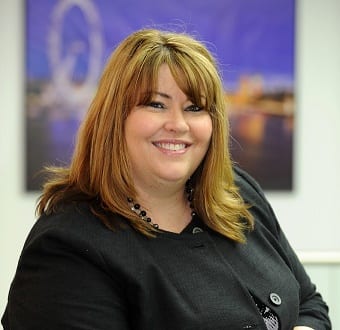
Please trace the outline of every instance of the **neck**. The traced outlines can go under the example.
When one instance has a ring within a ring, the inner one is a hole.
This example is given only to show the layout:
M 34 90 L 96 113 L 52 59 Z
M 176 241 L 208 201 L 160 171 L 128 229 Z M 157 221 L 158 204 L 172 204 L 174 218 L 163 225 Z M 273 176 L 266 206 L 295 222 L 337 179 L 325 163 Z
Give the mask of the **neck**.
M 191 213 L 192 211 L 190 207 L 184 185 L 176 189 L 165 189 L 158 192 L 142 190 L 137 190 L 137 201 L 152 220 L 152 222 L 158 224 L 159 228 L 163 230 L 179 233 L 186 227 L 191 220 Z

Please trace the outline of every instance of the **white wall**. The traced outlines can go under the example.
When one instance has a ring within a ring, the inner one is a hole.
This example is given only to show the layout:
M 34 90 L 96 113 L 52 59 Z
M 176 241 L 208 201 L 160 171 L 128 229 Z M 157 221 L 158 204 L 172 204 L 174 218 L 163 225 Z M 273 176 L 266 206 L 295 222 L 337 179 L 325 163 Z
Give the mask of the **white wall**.
M 337 237 L 340 232 L 340 132 L 339 128 L 340 117 L 340 0 L 298 0 L 297 29 L 297 116 L 295 150 L 295 163 L 296 187 L 293 193 L 273 193 L 267 194 L 292 244 L 297 250 L 310 253 L 316 250 L 320 252 L 336 251 L 340 253 L 340 241 Z M 24 23 L 24 0 L 0 0 L 0 181 L 1 220 L 0 225 L 0 315 L 4 309 L 8 290 L 24 240 L 34 221 L 34 205 L 38 195 L 25 193 L 23 185 L 24 153 L 24 100 L 23 96 L 24 86 Z M 334 312 L 340 309 L 339 297 L 340 293 L 340 266 L 323 264 L 307 265 L 307 269 L 329 303 L 335 329 L 340 329 L 340 316 Z M 339 256 L 333 254 L 333 260 Z
M 270 199 L 292 244 L 299 250 L 317 250 L 324 251 L 335 250 L 340 252 L 340 240 L 338 236 L 340 229 L 340 126 L 340 36 L 340 0 L 297 0 L 298 5 L 297 22 L 297 60 L 296 65 L 297 91 L 295 151 L 295 193 L 283 194 L 270 194 Z
M 19 0 L 0 0 L 0 7 L 0 183 L 0 204 L 1 208 L 0 237 L 0 314 L 3 312 L 9 285 L 14 273 L 19 254 L 26 235 L 33 222 L 35 196 L 25 194 L 23 188 L 23 169 L 24 163 L 23 128 L 24 102 L 23 98 L 24 84 L 23 77 L 24 73 L 23 66 L 23 3 Z

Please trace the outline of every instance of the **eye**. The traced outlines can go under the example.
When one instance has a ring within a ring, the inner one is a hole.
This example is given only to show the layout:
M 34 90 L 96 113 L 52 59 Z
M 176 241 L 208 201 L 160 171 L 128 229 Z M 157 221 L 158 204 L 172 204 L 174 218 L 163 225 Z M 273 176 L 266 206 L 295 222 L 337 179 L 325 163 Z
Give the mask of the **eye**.
M 163 103 L 154 101 L 152 101 L 148 103 L 147 106 L 158 109 L 165 109 L 165 105 Z
M 204 108 L 200 106 L 193 104 L 189 106 L 184 110 L 192 112 L 199 112 L 203 110 L 204 110 Z

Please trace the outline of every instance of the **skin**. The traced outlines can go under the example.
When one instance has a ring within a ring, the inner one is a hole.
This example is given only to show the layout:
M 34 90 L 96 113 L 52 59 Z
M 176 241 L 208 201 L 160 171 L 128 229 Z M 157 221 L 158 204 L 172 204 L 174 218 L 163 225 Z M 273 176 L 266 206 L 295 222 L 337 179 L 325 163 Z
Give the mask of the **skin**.
M 157 89 L 154 93 L 150 103 L 135 106 L 130 113 L 125 122 L 125 136 L 129 159 L 131 164 L 133 180 L 138 196 L 138 200 L 148 212 L 162 228 L 177 232 L 185 226 L 190 218 L 190 211 L 188 207 L 184 192 L 185 183 L 202 161 L 209 147 L 212 131 L 212 122 L 209 113 L 204 109 L 194 104 L 181 90 L 172 76 L 168 66 L 164 64 L 160 67 Z M 174 219 L 184 219 L 177 224 L 174 224 Z M 169 214 L 168 218 L 163 214 Z

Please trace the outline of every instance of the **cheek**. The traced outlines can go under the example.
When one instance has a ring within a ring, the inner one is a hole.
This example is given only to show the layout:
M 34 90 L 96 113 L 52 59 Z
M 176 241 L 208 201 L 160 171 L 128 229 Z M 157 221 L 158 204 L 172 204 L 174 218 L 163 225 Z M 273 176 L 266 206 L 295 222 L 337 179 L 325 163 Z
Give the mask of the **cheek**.
M 125 137 L 127 141 L 134 139 L 141 142 L 141 139 L 150 137 L 154 133 L 156 129 L 156 121 L 150 116 L 146 113 L 141 111 L 137 111 L 131 113 L 127 118 L 125 124 Z
M 209 124 L 206 126 L 208 126 L 207 129 L 208 133 L 207 133 L 209 137 L 209 142 L 210 142 L 212 135 L 213 128 L 212 127 L 212 121 L 210 117 L 209 118 Z
M 138 140 L 143 132 L 142 128 L 144 123 L 140 123 L 140 121 L 136 115 L 130 114 L 126 120 L 125 125 L 125 139 L 127 144 L 129 148 L 134 145 L 136 140 L 138 141 Z
M 210 116 L 206 117 L 208 118 L 205 118 L 199 122 L 197 124 L 195 127 L 195 131 L 197 136 L 201 141 L 201 142 L 206 144 L 209 145 L 212 135 L 212 121 Z
M 138 147 L 136 144 L 138 140 L 140 127 L 136 121 L 133 115 L 129 115 L 125 122 L 124 133 L 125 137 L 125 141 L 127 148 L 128 155 L 131 161 L 131 155 L 132 157 L 135 153 L 135 148 Z

